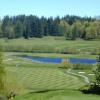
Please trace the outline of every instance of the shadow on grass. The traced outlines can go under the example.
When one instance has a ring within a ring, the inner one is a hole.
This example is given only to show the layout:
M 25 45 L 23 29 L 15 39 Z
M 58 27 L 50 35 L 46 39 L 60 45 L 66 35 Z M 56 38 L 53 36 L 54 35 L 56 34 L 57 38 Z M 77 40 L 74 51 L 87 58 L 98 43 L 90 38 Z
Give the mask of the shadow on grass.
M 67 89 L 43 89 L 45 90 L 40 90 L 28 92 L 31 93 L 45 93 L 53 91 L 65 91 Z M 72 90 L 75 91 L 77 90 Z
M 80 90 L 82 93 L 87 94 L 93 94 L 100 95 L 100 86 L 96 85 L 90 85 L 92 86 L 88 86 L 88 88 L 84 88 Z

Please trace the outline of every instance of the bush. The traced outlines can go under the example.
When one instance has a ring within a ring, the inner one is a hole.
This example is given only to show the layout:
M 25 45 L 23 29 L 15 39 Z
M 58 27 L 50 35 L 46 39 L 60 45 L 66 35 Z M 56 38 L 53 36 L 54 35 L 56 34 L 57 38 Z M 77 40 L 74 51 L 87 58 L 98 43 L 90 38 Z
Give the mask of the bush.
M 59 68 L 65 68 L 65 69 L 73 67 L 72 66 L 72 64 L 68 62 L 68 61 L 64 59 L 64 61 L 63 59 L 60 65 L 61 67 Z
M 75 49 L 71 48 L 63 48 L 60 52 L 60 53 L 65 54 L 79 54 L 79 51 Z
M 72 68 L 75 70 L 91 70 L 93 67 L 93 65 L 91 64 L 73 64 Z
M 91 52 L 92 55 L 98 55 L 100 51 L 100 48 L 95 48 L 97 49 L 93 49 Z
M 86 94 L 99 94 L 100 96 L 100 87 L 97 86 L 99 85 L 93 84 L 89 85 L 87 85 L 81 88 L 80 91 L 81 91 Z
M 95 77 L 95 82 L 89 86 L 89 89 L 83 89 L 82 92 L 87 93 L 100 94 L 100 53 L 97 58 L 97 63 L 98 61 L 97 65 L 97 69 L 94 71 Z
M 100 53 L 97 58 L 97 63 L 98 61 L 97 66 L 97 67 L 95 71 L 94 70 L 95 78 L 95 83 L 99 88 L 100 86 Z

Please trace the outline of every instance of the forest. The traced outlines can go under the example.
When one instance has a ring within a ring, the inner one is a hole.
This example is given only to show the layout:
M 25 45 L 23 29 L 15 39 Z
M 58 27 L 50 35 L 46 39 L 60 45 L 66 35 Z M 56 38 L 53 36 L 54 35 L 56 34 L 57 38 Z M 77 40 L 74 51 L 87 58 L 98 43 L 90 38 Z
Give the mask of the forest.
M 30 16 L 22 15 L 19 15 L 15 16 L 6 16 L 2 19 L 0 21 L 0 38 L 6 38 L 11 39 L 24 37 L 26 39 L 34 37 L 42 38 L 44 36 L 65 36 L 65 39 L 68 40 L 74 40 L 78 38 L 86 40 L 96 39 L 100 39 L 100 19 L 89 17 L 83 17 L 71 15 L 67 15 L 63 17 L 60 17 L 58 16 L 54 18 L 52 17 L 47 18 L 43 16 L 42 17 L 38 17 L 34 15 L 28 15 Z

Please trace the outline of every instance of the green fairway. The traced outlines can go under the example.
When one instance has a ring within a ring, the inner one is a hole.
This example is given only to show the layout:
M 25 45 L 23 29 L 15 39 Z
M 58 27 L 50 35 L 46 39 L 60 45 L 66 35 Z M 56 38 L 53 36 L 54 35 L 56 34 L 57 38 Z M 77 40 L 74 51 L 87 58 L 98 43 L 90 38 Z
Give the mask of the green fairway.
M 85 82 L 80 81 L 77 77 L 69 75 L 67 73 L 65 74 L 62 69 L 56 68 L 58 67 L 61 66 L 57 64 L 50 64 L 48 67 L 48 64 L 36 63 L 34 63 L 30 61 L 32 63 L 28 64 L 29 63 L 28 61 L 26 62 L 23 60 L 20 61 L 19 59 L 13 58 L 13 60 L 9 62 L 10 61 L 6 62 L 6 65 L 9 66 L 5 68 L 6 72 L 7 79 L 6 80 L 7 86 L 9 91 L 9 85 L 13 85 L 12 86 L 10 89 L 19 93 L 19 92 L 23 92 L 24 94 L 24 91 L 31 92 L 39 91 L 43 90 L 41 91 L 49 90 L 70 89 L 78 89 L 85 84 L 83 83 Z M 58 66 L 56 67 L 55 66 L 56 66 Z M 70 84 L 71 83 L 73 84 Z M 79 83 L 81 84 L 78 84 Z
M 49 90 L 64 89 L 77 89 L 81 86 L 82 86 L 83 83 L 79 81 L 80 80 L 76 77 L 68 75 L 65 75 L 64 73 L 57 69 L 45 68 L 26 68 L 23 67 L 19 68 L 6 68 L 7 72 L 7 80 L 10 85 L 13 84 L 11 85 L 15 85 L 14 90 L 14 92 L 17 88 L 16 86 L 18 85 L 21 90 L 20 85 L 22 86 L 22 89 L 26 89 L 29 92 L 41 91 L 42 89 L 42 91 Z M 73 84 L 70 84 L 71 83 Z M 79 83 L 81 84 L 78 84 Z
M 4 63 L 6 67 L 5 66 L 6 74 L 6 79 L 5 83 L 6 89 L 7 94 L 8 94 L 12 91 L 14 91 L 17 95 L 14 100 L 60 100 L 67 100 L 65 99 L 72 100 L 78 100 L 82 99 L 83 100 L 86 98 L 88 99 L 86 100 L 99 100 L 100 97 L 96 95 L 90 95 L 84 94 L 79 91 L 79 89 L 83 87 L 85 84 L 84 80 L 80 78 L 67 73 L 67 72 L 59 68 L 60 66 L 61 68 L 61 64 L 53 64 L 37 63 L 14 56 L 10 56 L 13 54 L 18 55 L 28 54 L 26 55 L 31 55 L 35 56 L 40 54 L 38 54 L 26 53 L 19 54 L 21 53 L 6 53 L 4 59 L 5 57 Z M 50 54 L 52 55 L 46 54 L 41 54 L 39 55 L 42 56 L 53 57 L 57 57 L 57 54 Z M 58 54 L 58 57 L 62 56 L 60 55 L 62 54 Z M 64 57 L 63 54 L 62 57 Z

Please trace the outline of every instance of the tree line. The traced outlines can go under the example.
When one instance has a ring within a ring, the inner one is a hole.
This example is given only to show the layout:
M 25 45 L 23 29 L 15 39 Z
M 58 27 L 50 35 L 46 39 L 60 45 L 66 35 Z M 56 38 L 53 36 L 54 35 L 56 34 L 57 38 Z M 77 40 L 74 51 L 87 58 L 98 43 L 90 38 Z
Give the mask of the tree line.
M 100 40 L 100 20 L 95 19 L 97 18 L 86 17 L 74 16 L 67 15 L 61 18 L 58 16 L 54 18 L 52 17 L 47 18 L 43 16 L 40 18 L 36 16 L 32 15 L 27 16 L 23 15 L 17 15 L 19 16 L 15 16 L 9 17 L 11 16 L 6 16 L 1 20 L 0 21 L 0 38 L 6 38 L 10 39 L 24 37 L 26 39 L 34 37 L 42 38 L 44 36 L 65 36 L 67 40 L 68 39 L 75 40 L 75 39 L 80 38 L 88 40 L 91 39 L 95 39 L 99 38 Z

